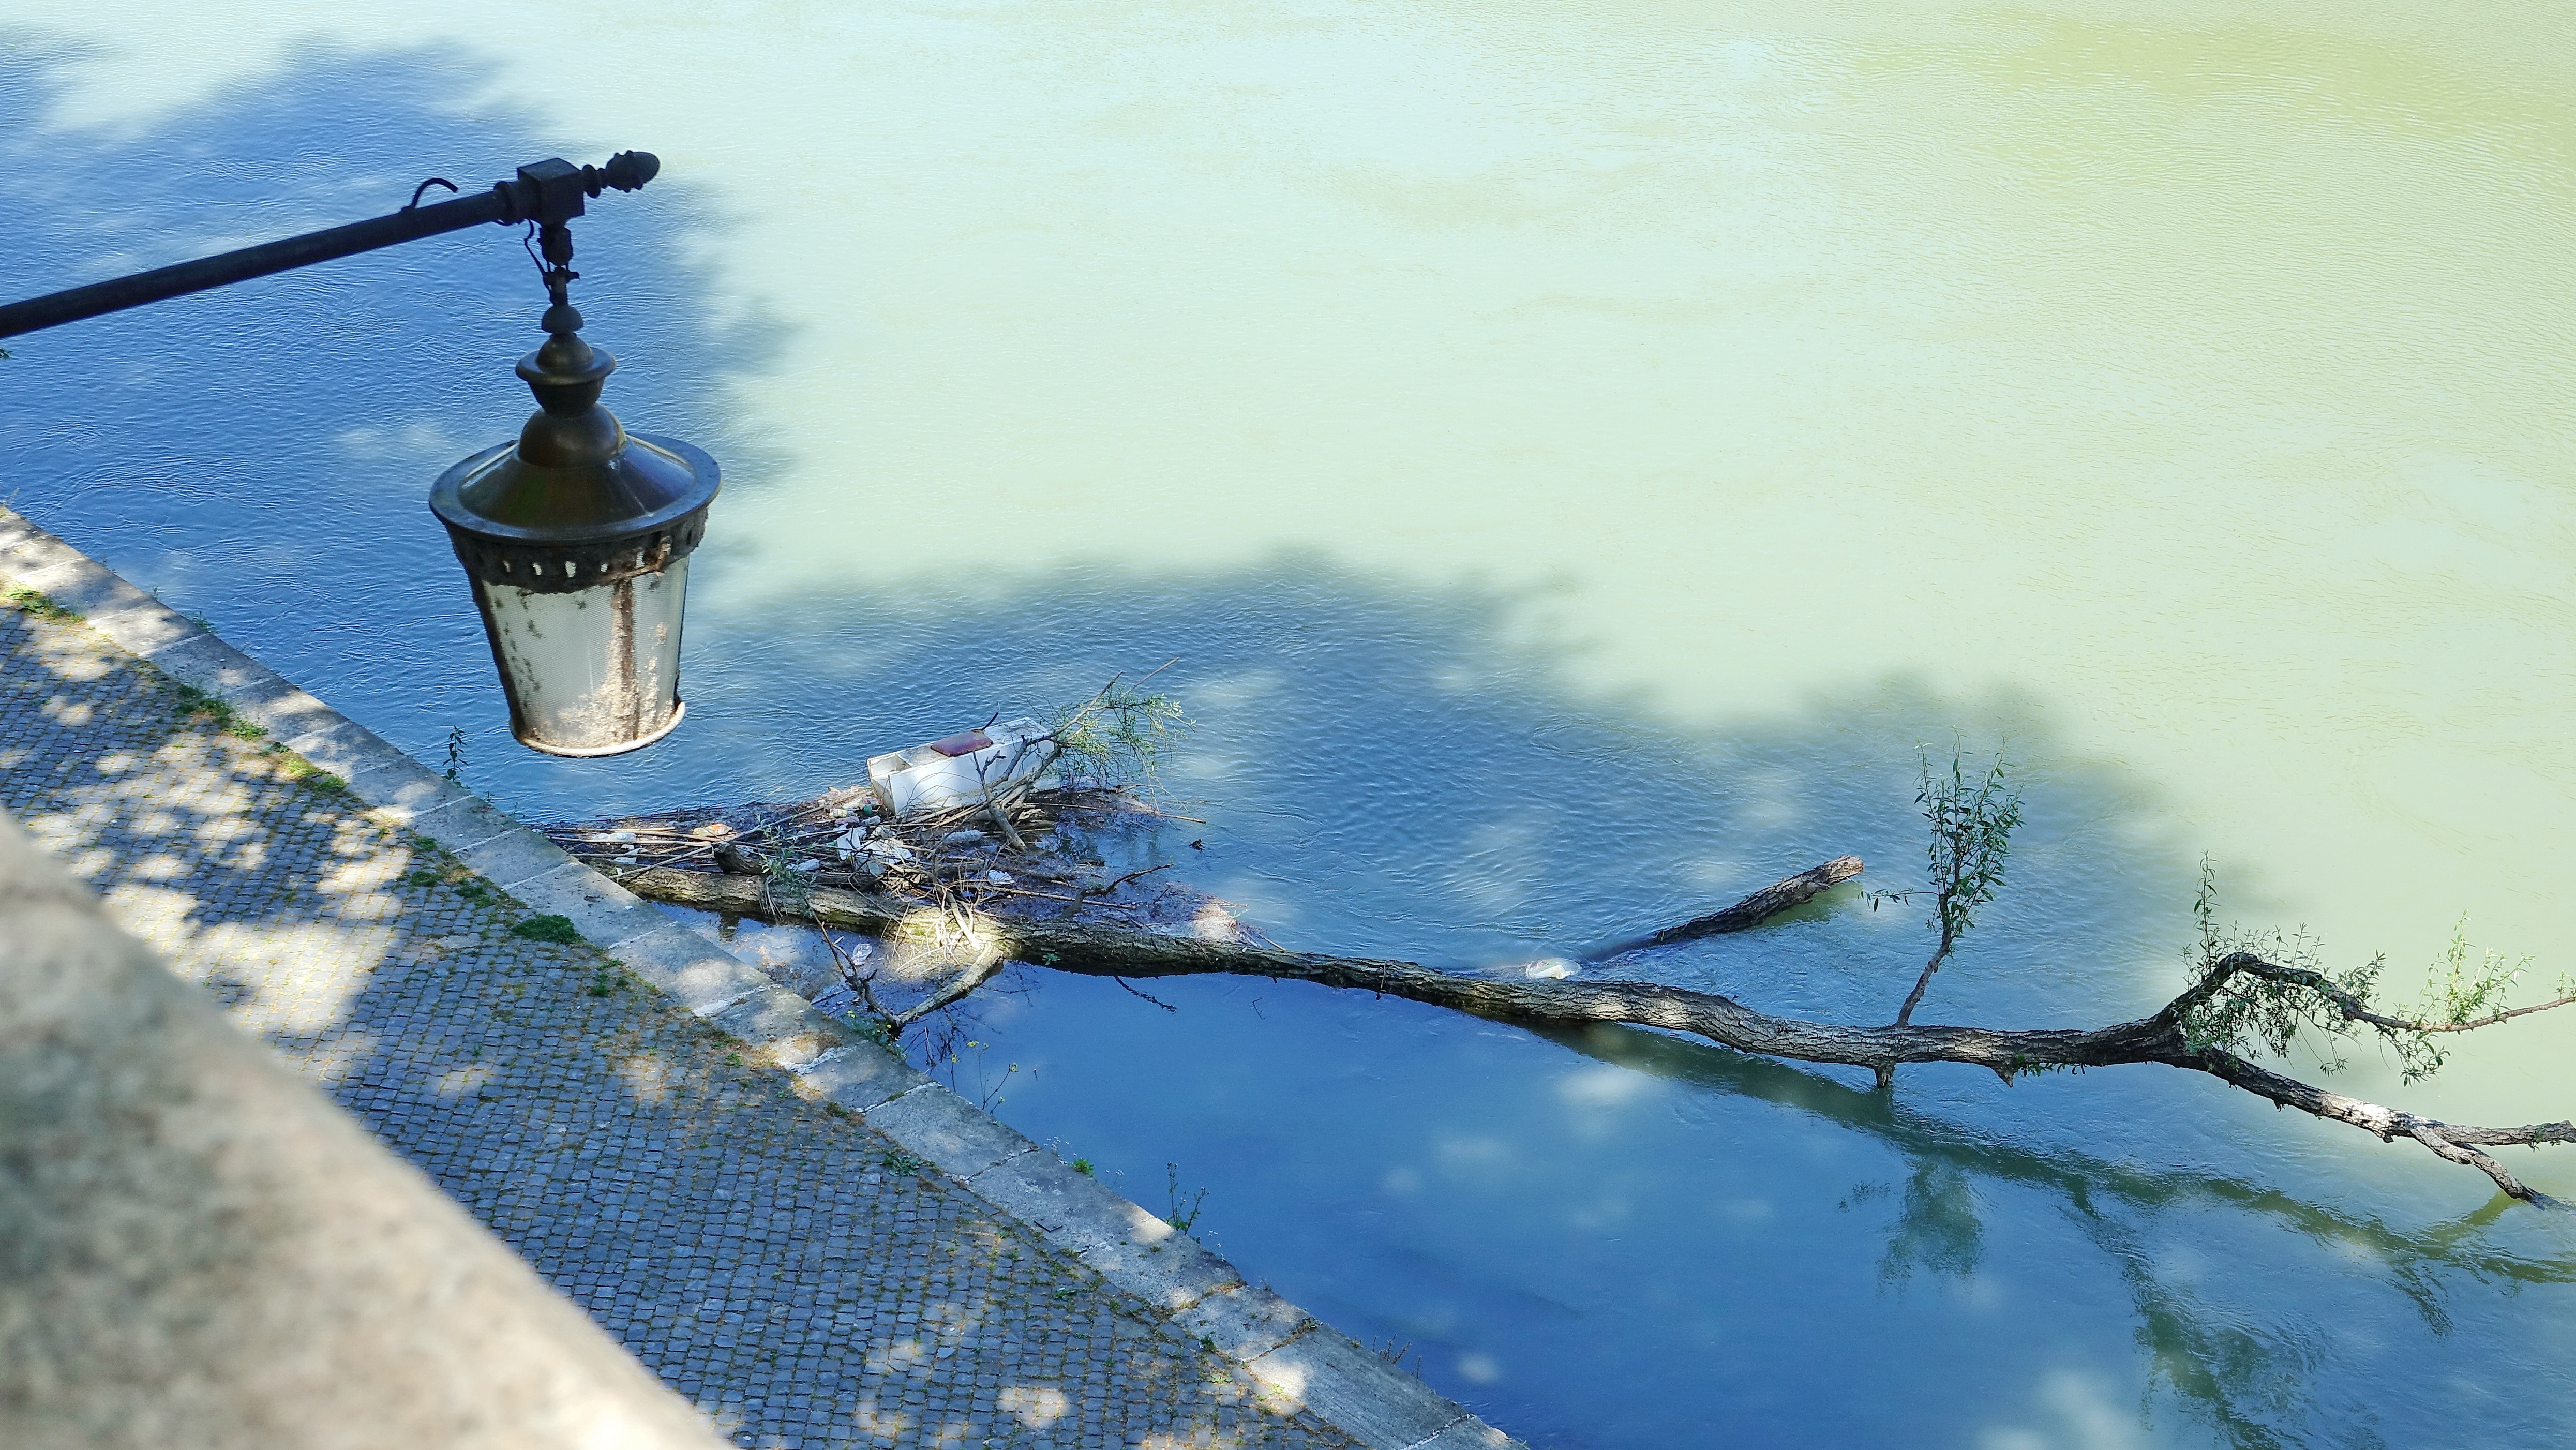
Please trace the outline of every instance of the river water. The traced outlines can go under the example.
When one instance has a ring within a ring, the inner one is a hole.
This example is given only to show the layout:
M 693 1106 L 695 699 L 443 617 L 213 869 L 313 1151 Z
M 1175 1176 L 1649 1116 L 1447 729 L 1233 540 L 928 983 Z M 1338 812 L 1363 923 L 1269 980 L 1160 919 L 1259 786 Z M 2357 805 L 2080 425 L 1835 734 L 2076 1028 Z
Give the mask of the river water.
M 1662 923 L 1847 850 L 1888 890 L 1917 878 L 1916 751 L 2008 750 L 2030 803 L 2009 886 L 1926 1004 L 1927 1019 L 2069 1026 L 2145 1009 L 2176 985 L 2204 853 L 2233 919 L 2314 930 L 2337 965 L 2385 952 L 2402 994 L 2453 933 L 2534 961 L 2535 985 L 2573 967 L 2576 490 L 2568 467 L 2575 42 L 2568 7 L 1877 4 L 718 5 L 19 4 L 0 29 L 12 296 L 390 209 L 432 172 L 475 186 L 541 155 L 655 149 L 665 177 L 577 226 L 591 337 L 625 359 L 609 404 L 724 459 L 728 486 L 693 574 L 684 730 L 640 757 L 573 764 L 512 747 L 472 612 L 421 498 L 445 464 L 514 430 L 539 294 L 513 237 L 476 232 L 12 343 L 0 493 L 427 760 L 462 726 L 468 781 L 530 817 L 805 794 L 853 778 L 864 756 L 1157 665 L 1196 721 L 1165 786 L 1205 826 L 1139 845 L 1291 945 L 1475 965 Z M 995 1004 L 951 1075 L 1147 1204 L 1206 1185 L 1203 1232 L 1244 1268 L 1536 1445 L 2548 1445 L 2576 1439 L 2576 1228 L 2495 1202 L 2479 1176 L 2150 1068 L 2002 1084 L 1924 1067 L 1882 1098 L 1859 1075 L 1793 1069 L 1629 1031 L 1559 1039 L 1292 984 L 1046 980 Z M 1654 974 L 1783 1010 L 1884 1021 L 1928 947 L 1918 910 L 1845 891 L 1771 929 L 1659 958 Z M 2429 1086 L 2364 1052 L 2336 1085 L 2470 1122 L 2567 1117 L 2576 1031 L 2542 1020 L 2471 1041 Z M 2576 1154 L 2514 1155 L 2541 1186 L 2576 1197 Z

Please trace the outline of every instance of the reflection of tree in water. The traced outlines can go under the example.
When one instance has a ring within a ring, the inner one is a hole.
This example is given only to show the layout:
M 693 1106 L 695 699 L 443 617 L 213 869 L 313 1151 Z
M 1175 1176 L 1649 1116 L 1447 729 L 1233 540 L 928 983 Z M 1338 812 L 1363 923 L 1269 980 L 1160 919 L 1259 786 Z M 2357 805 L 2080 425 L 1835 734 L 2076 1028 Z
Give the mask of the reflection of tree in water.
M 2227 1443 L 2254 1450 L 2319 1443 L 2312 1381 L 2324 1362 L 2318 1345 L 2247 1323 L 2238 1309 L 2205 1301 L 2175 1272 L 2151 1240 L 2149 1219 L 2203 1208 L 2261 1217 L 2349 1260 L 2374 1264 L 2437 1338 L 2453 1328 L 2444 1300 L 2465 1281 L 2509 1289 L 2576 1282 L 2576 1261 L 2522 1255 L 2489 1242 L 2485 1231 L 2515 1204 L 2500 1194 L 2470 1214 L 2414 1230 L 2325 1207 L 2241 1179 L 2184 1171 L 2148 1171 L 2060 1147 L 2024 1147 L 1997 1141 L 1817 1072 L 1621 1025 L 1540 1034 L 1597 1060 L 1736 1096 L 1798 1109 L 1871 1137 L 1910 1160 L 1905 1186 L 1863 1182 L 1843 1199 L 1845 1210 L 1892 1198 L 1894 1206 L 1881 1280 L 1900 1286 L 1918 1270 L 1962 1282 L 1976 1271 L 1985 1251 L 1979 1192 L 2017 1185 L 2061 1202 L 2070 1221 L 2116 1266 L 2129 1296 L 2152 1379 L 2223 1435 Z M 2344 1402 L 2329 1435 L 2337 1446 L 2382 1446 L 2367 1406 Z
M 2152 1271 L 2156 1256 L 2136 1226 L 2102 1211 L 2097 1204 L 2080 1198 L 2072 1204 L 2079 1223 L 2118 1268 L 2138 1316 L 2136 1337 L 2151 1366 L 2150 1386 L 2160 1381 L 2208 1417 L 2237 1446 L 2258 1450 L 2300 1442 L 2274 1427 L 2293 1421 L 2310 1401 L 2308 1381 L 2321 1364 L 2316 1347 L 2284 1336 L 2266 1336 L 2227 1320 Z M 2336 1440 L 2345 1446 L 2378 1446 L 2379 1436 L 2344 1424 L 2337 1427 Z
M 1912 1166 L 1897 1215 L 1897 1232 L 1892 1236 L 1880 1267 L 1881 1281 L 1901 1285 L 1918 1268 L 1960 1279 L 1974 1272 L 1981 1258 L 1983 1229 L 1969 1177 L 1958 1165 L 1934 1160 L 1917 1160 Z M 1847 1203 L 1875 1196 L 1876 1184 L 1855 1192 Z

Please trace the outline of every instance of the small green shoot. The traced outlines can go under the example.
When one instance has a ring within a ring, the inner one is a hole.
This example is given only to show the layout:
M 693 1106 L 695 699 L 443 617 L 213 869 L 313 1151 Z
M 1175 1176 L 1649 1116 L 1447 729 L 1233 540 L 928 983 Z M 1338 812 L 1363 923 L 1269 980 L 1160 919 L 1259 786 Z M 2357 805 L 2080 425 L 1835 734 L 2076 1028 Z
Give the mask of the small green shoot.
M 1201 1186 L 1185 1204 L 1180 1190 L 1176 1163 L 1167 1163 L 1168 1207 L 1165 1221 L 1179 1233 L 1188 1234 L 1203 1215 L 1203 1204 L 1209 1190 Z

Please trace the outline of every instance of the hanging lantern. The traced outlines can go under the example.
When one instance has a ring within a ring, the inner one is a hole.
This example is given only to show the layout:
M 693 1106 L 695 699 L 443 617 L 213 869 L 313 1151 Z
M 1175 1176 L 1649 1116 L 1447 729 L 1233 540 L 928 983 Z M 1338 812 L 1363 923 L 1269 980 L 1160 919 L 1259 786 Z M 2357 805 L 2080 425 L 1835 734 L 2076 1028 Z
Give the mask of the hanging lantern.
M 537 750 L 575 758 L 613 755 L 647 746 L 676 728 L 685 712 L 677 690 L 688 557 L 703 537 L 707 509 L 719 490 L 718 466 L 704 451 L 675 439 L 628 433 L 598 399 L 616 360 L 577 335 L 583 320 L 558 288 L 541 322 L 550 339 L 516 366 L 540 405 L 516 441 L 477 453 L 447 470 L 429 498 L 471 580 L 519 741 Z

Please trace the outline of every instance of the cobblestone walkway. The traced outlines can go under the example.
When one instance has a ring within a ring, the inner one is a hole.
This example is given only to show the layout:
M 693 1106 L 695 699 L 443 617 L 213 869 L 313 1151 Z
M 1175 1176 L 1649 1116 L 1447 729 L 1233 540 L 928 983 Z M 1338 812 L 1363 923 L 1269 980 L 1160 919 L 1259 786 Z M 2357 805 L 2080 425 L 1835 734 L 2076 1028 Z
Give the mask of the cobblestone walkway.
M 744 1446 L 1344 1446 L 1350 1441 L 1306 1412 L 1276 1414 L 1230 1364 L 904 1154 L 872 1129 L 802 1095 L 790 1074 L 743 1064 L 715 1031 L 625 975 L 593 949 L 514 936 L 523 914 L 431 844 L 382 825 L 309 767 L 36 599 L 0 602 L 0 806 L 107 901 L 112 914 L 452 1195 Z

